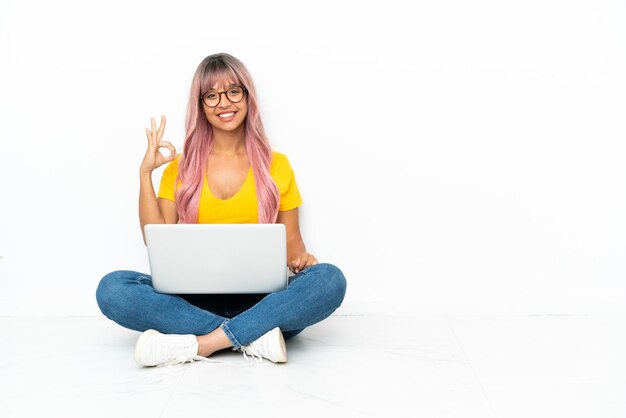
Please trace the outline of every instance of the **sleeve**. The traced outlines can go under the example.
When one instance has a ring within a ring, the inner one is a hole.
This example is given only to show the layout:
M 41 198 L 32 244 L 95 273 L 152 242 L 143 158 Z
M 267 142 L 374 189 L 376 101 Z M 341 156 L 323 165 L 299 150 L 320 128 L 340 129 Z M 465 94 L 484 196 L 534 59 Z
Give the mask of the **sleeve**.
M 277 179 L 277 184 L 280 195 L 279 211 L 285 211 L 297 208 L 302 204 L 301 196 L 298 188 L 293 170 L 286 156 L 283 155 L 278 168 Z
M 178 174 L 178 163 L 179 157 L 168 164 L 163 172 L 160 183 L 159 191 L 157 196 L 168 200 L 175 201 L 175 182 L 177 178 Z

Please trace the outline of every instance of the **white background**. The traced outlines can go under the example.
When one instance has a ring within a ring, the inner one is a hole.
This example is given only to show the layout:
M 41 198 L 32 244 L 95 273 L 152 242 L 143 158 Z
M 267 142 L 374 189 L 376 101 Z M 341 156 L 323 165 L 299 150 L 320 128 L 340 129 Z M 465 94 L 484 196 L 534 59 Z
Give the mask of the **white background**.
M 168 116 L 165 138 L 182 148 L 184 115 L 191 79 L 198 63 L 209 54 L 227 51 L 244 61 L 256 81 L 264 123 L 273 148 L 289 156 L 305 203 L 301 209 L 303 236 L 311 253 L 342 268 L 350 285 L 341 312 L 543 314 L 590 313 L 626 313 L 626 253 L 626 122 L 626 8 L 623 2 L 602 0 L 359 2 L 214 2 L 118 1 L 108 2 L 3 0 L 0 4 L 0 178 L 2 182 L 0 213 L 0 315 L 98 314 L 94 293 L 100 277 L 115 269 L 148 270 L 137 214 L 138 168 L 144 152 L 149 117 Z

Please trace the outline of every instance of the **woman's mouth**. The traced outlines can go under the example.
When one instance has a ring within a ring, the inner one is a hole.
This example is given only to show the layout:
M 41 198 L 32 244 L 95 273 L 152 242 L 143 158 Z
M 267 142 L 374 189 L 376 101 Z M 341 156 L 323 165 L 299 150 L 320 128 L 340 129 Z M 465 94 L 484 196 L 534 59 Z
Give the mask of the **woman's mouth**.
M 220 120 L 225 121 L 230 121 L 234 119 L 236 112 L 226 112 L 217 115 Z

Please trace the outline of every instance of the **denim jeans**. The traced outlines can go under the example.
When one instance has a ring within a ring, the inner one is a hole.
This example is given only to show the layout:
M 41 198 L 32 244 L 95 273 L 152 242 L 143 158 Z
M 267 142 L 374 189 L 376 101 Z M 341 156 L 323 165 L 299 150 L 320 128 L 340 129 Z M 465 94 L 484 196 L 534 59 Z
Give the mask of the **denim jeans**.
M 221 327 L 235 348 L 246 345 L 278 326 L 286 339 L 295 336 L 305 328 L 330 316 L 342 303 L 346 289 L 346 281 L 341 271 L 334 265 L 323 263 L 309 267 L 290 278 L 287 289 L 265 295 L 184 295 L 155 293 L 150 275 L 132 271 L 116 271 L 108 274 L 102 278 L 96 292 L 96 298 L 100 309 L 105 316 L 124 327 L 141 332 L 150 329 L 169 334 L 183 334 L 204 335 Z

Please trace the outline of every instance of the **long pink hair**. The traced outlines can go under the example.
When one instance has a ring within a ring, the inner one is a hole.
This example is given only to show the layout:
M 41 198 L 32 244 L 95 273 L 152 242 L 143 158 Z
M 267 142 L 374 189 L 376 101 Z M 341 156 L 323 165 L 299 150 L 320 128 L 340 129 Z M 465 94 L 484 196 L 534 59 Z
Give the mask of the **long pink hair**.
M 220 53 L 206 57 L 199 65 L 194 75 L 191 87 L 186 118 L 186 135 L 183 154 L 179 165 L 177 185 L 180 179 L 181 185 L 176 188 L 175 199 L 179 216 L 179 223 L 197 223 L 201 191 L 213 142 L 213 130 L 201 108 L 200 95 L 209 90 L 217 83 L 235 80 L 246 89 L 246 96 L 248 111 L 245 121 L 245 142 L 248 159 L 251 165 L 255 181 L 258 206 L 258 223 L 275 223 L 278 215 L 279 199 L 279 191 L 269 172 L 272 156 L 272 152 L 263 127 L 258 108 L 254 83 L 248 71 L 242 62 L 228 54 Z

